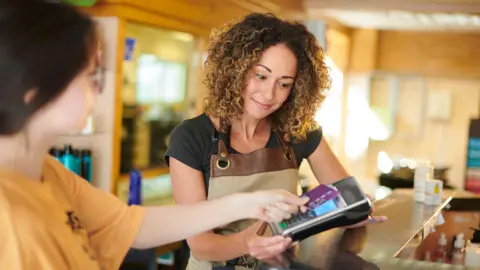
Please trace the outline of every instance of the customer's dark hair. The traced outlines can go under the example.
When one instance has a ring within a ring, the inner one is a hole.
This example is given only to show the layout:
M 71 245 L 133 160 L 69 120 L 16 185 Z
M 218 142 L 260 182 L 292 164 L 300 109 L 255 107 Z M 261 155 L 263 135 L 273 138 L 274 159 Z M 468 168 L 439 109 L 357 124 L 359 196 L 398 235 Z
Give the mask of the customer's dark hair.
M 33 113 L 60 95 L 74 78 L 87 67 L 94 54 L 98 44 L 96 26 L 92 19 L 87 15 L 82 14 L 73 7 L 58 2 L 43 0 L 0 0 L 0 135 L 10 135 L 19 132 Z M 25 94 L 32 89 L 37 90 L 32 103 L 25 104 L 24 99 Z

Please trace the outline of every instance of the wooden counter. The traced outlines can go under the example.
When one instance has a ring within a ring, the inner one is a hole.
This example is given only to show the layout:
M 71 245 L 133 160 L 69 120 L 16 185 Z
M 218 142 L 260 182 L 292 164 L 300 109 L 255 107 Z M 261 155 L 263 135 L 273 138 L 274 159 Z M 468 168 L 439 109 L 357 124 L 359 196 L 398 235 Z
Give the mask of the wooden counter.
M 445 191 L 446 201 L 440 206 L 428 206 L 414 201 L 412 191 L 401 190 L 375 203 L 375 214 L 388 216 L 389 220 L 381 224 L 375 224 L 353 230 L 333 229 L 311 237 L 303 241 L 291 250 L 287 252 L 279 260 L 283 263 L 264 263 L 260 269 L 333 269 L 337 270 L 384 269 L 392 270 L 404 269 L 472 269 L 465 267 L 429 262 L 398 258 L 401 250 L 412 238 L 430 224 L 434 224 L 437 216 L 452 197 L 470 197 L 471 193 L 460 191 Z

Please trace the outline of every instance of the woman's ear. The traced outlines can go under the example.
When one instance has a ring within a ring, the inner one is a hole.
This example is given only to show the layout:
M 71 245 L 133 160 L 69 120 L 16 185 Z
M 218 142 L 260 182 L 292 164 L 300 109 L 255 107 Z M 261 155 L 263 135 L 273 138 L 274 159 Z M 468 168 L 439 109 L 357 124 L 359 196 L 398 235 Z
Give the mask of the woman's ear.
M 32 104 L 38 92 L 38 90 L 36 89 L 29 89 L 25 94 L 23 98 L 24 103 L 27 105 L 28 105 Z

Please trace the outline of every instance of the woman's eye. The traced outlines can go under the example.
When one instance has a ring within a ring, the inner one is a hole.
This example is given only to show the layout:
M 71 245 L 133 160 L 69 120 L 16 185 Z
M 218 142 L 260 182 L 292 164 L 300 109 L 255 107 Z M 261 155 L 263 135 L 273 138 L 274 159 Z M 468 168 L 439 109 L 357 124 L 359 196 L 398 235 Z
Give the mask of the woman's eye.
M 258 74 L 255 74 L 258 79 L 262 80 L 266 79 L 266 77 L 262 75 L 257 73 Z
M 288 83 L 280 83 L 280 86 L 283 88 L 291 88 L 292 84 Z

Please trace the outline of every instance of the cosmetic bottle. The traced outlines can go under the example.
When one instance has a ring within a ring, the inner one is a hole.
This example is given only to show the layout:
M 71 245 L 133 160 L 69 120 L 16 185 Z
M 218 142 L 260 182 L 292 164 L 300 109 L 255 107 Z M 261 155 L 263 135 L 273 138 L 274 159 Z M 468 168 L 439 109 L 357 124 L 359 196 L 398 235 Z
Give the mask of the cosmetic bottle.
M 75 173 L 77 173 L 77 169 L 76 171 L 77 166 L 77 162 L 74 154 L 73 147 L 70 145 L 65 145 L 64 152 L 62 159 L 62 161 L 63 165 L 71 171 Z
M 81 176 L 89 182 L 91 183 L 92 181 L 92 159 L 91 150 L 87 149 L 83 149 L 81 152 Z
M 128 201 L 128 205 L 141 205 L 142 203 L 142 176 L 139 170 L 135 169 L 130 172 L 129 177 L 129 186 Z

